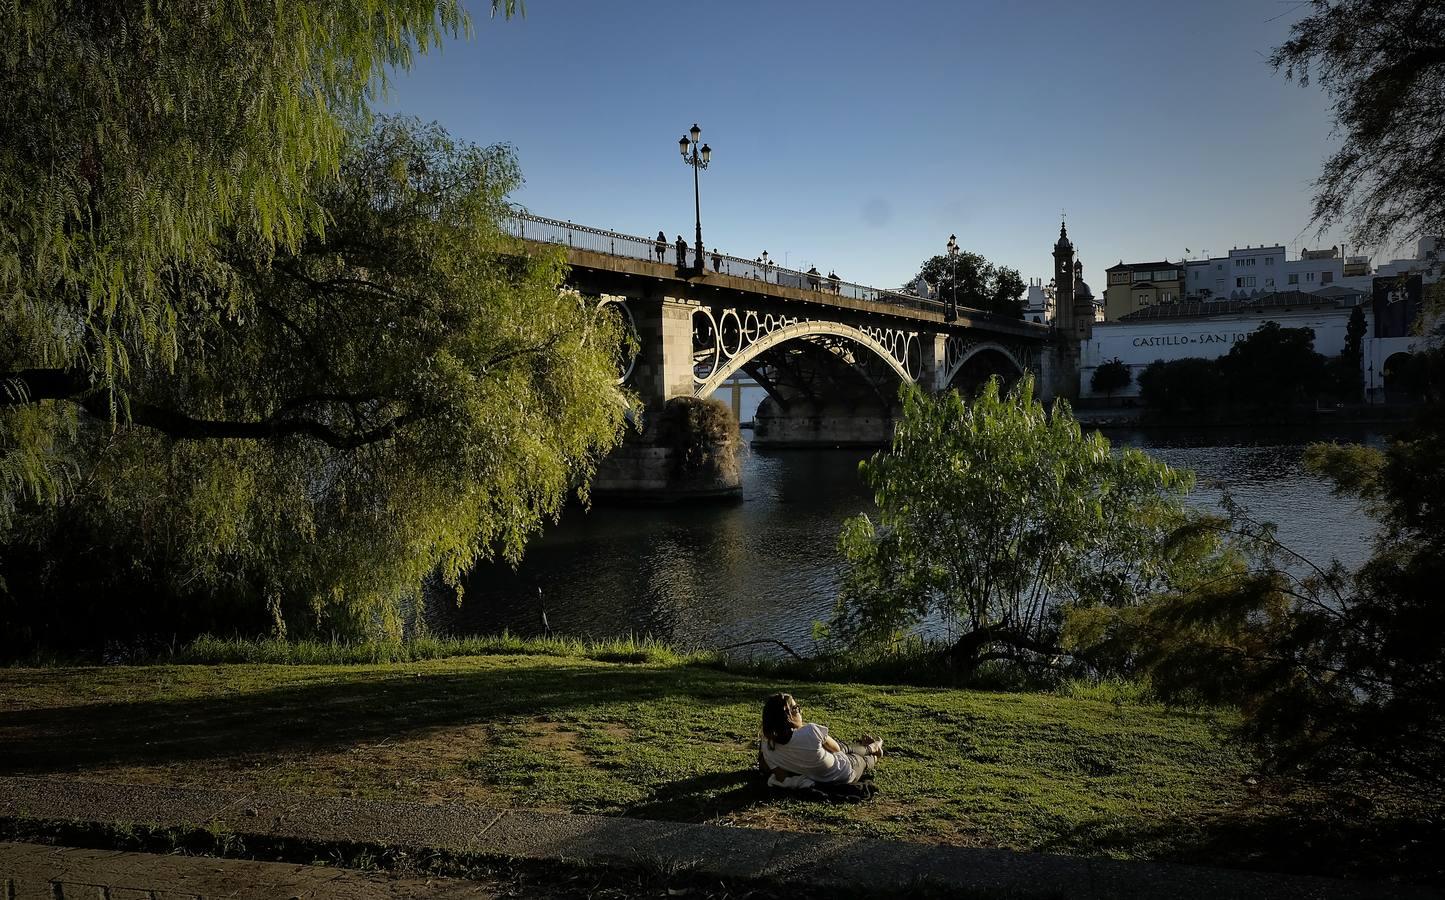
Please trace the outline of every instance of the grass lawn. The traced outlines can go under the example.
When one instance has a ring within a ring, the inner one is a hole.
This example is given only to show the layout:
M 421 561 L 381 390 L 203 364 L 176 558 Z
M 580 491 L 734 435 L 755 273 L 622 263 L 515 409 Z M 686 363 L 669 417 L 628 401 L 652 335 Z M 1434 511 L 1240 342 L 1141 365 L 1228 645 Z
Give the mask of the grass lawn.
M 497 805 L 813 831 L 824 829 L 914 841 L 1214 863 L 1339 874 L 1399 874 L 1401 820 L 1347 809 L 1317 792 L 1253 776 L 1248 760 L 1222 739 L 1221 714 L 1058 695 L 848 684 L 785 684 L 699 666 L 611 663 L 573 657 L 499 655 L 374 665 L 168 665 L 96 668 L 0 669 L 0 773 L 71 774 L 88 779 L 414 800 L 471 800 Z M 876 801 L 854 807 L 768 801 L 751 776 L 761 699 L 778 688 L 795 692 L 809 720 L 824 722 L 842 739 L 875 732 L 887 742 Z

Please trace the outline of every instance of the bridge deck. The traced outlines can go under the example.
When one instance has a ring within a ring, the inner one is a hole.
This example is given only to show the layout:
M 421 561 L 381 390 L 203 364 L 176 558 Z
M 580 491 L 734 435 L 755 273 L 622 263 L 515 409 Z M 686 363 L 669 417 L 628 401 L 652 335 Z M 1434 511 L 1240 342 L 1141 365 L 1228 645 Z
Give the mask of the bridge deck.
M 696 296 L 701 292 L 714 291 L 743 294 L 835 310 L 841 310 L 929 325 L 937 332 L 983 331 L 1037 342 L 1047 340 L 1051 330 L 1048 326 L 959 306 L 955 321 L 946 321 L 946 304 L 933 298 L 923 298 L 734 257 L 707 255 L 705 269 L 682 268 L 665 260 L 675 255 L 675 248 L 669 244 L 658 259 L 656 240 L 521 214 L 511 221 L 511 232 L 531 242 L 564 246 L 573 269 L 624 279 L 643 279 L 675 284 L 676 296 Z

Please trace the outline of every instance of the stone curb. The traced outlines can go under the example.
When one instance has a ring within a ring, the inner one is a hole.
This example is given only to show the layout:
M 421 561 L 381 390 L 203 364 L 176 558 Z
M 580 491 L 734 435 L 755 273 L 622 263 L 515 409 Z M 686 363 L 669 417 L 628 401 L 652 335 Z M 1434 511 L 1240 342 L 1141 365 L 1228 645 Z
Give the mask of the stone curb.
M 914 884 L 1033 897 L 1108 898 L 1159 897 L 1196 898 L 1438 898 L 1435 892 L 1402 886 L 1248 872 L 1163 863 L 1131 862 L 985 849 L 946 847 L 848 837 L 621 818 L 500 809 L 467 803 L 428 804 L 213 791 L 50 778 L 0 777 L 0 818 L 208 828 L 237 835 L 328 842 L 353 842 L 415 851 L 440 850 L 510 859 L 555 860 L 586 864 L 641 863 L 715 877 L 765 880 L 855 891 L 901 891 Z
M 108 900 L 277 900 L 477 900 L 496 900 L 498 894 L 486 885 L 459 879 L 394 877 L 389 874 L 275 862 L 87 850 L 0 842 L 0 896 L 8 900 L 51 900 L 81 897 Z

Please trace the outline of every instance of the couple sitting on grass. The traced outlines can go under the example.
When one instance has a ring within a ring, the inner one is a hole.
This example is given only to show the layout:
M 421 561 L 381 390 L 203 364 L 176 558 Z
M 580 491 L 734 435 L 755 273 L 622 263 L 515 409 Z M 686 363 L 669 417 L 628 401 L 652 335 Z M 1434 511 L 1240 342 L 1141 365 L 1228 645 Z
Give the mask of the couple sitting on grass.
M 791 695 L 779 692 L 766 698 L 763 707 L 759 758 L 761 768 L 767 772 L 769 787 L 803 790 L 819 788 L 826 792 L 839 787 L 858 784 L 873 777 L 873 772 L 882 754 L 882 740 L 865 736 L 858 744 L 844 745 L 830 736 L 826 727 L 815 723 L 805 723 L 799 705 Z

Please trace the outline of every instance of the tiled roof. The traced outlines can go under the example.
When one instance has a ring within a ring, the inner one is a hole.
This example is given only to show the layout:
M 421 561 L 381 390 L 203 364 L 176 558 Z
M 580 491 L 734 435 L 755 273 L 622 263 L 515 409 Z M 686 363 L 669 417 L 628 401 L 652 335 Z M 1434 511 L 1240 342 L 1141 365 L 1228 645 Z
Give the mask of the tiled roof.
M 1150 306 L 1119 317 L 1118 322 L 1129 322 L 1156 319 L 1199 318 L 1253 311 L 1332 308 L 1355 305 L 1343 298 L 1293 291 L 1285 291 L 1248 298 L 1209 300 L 1205 301 L 1189 300 Z

